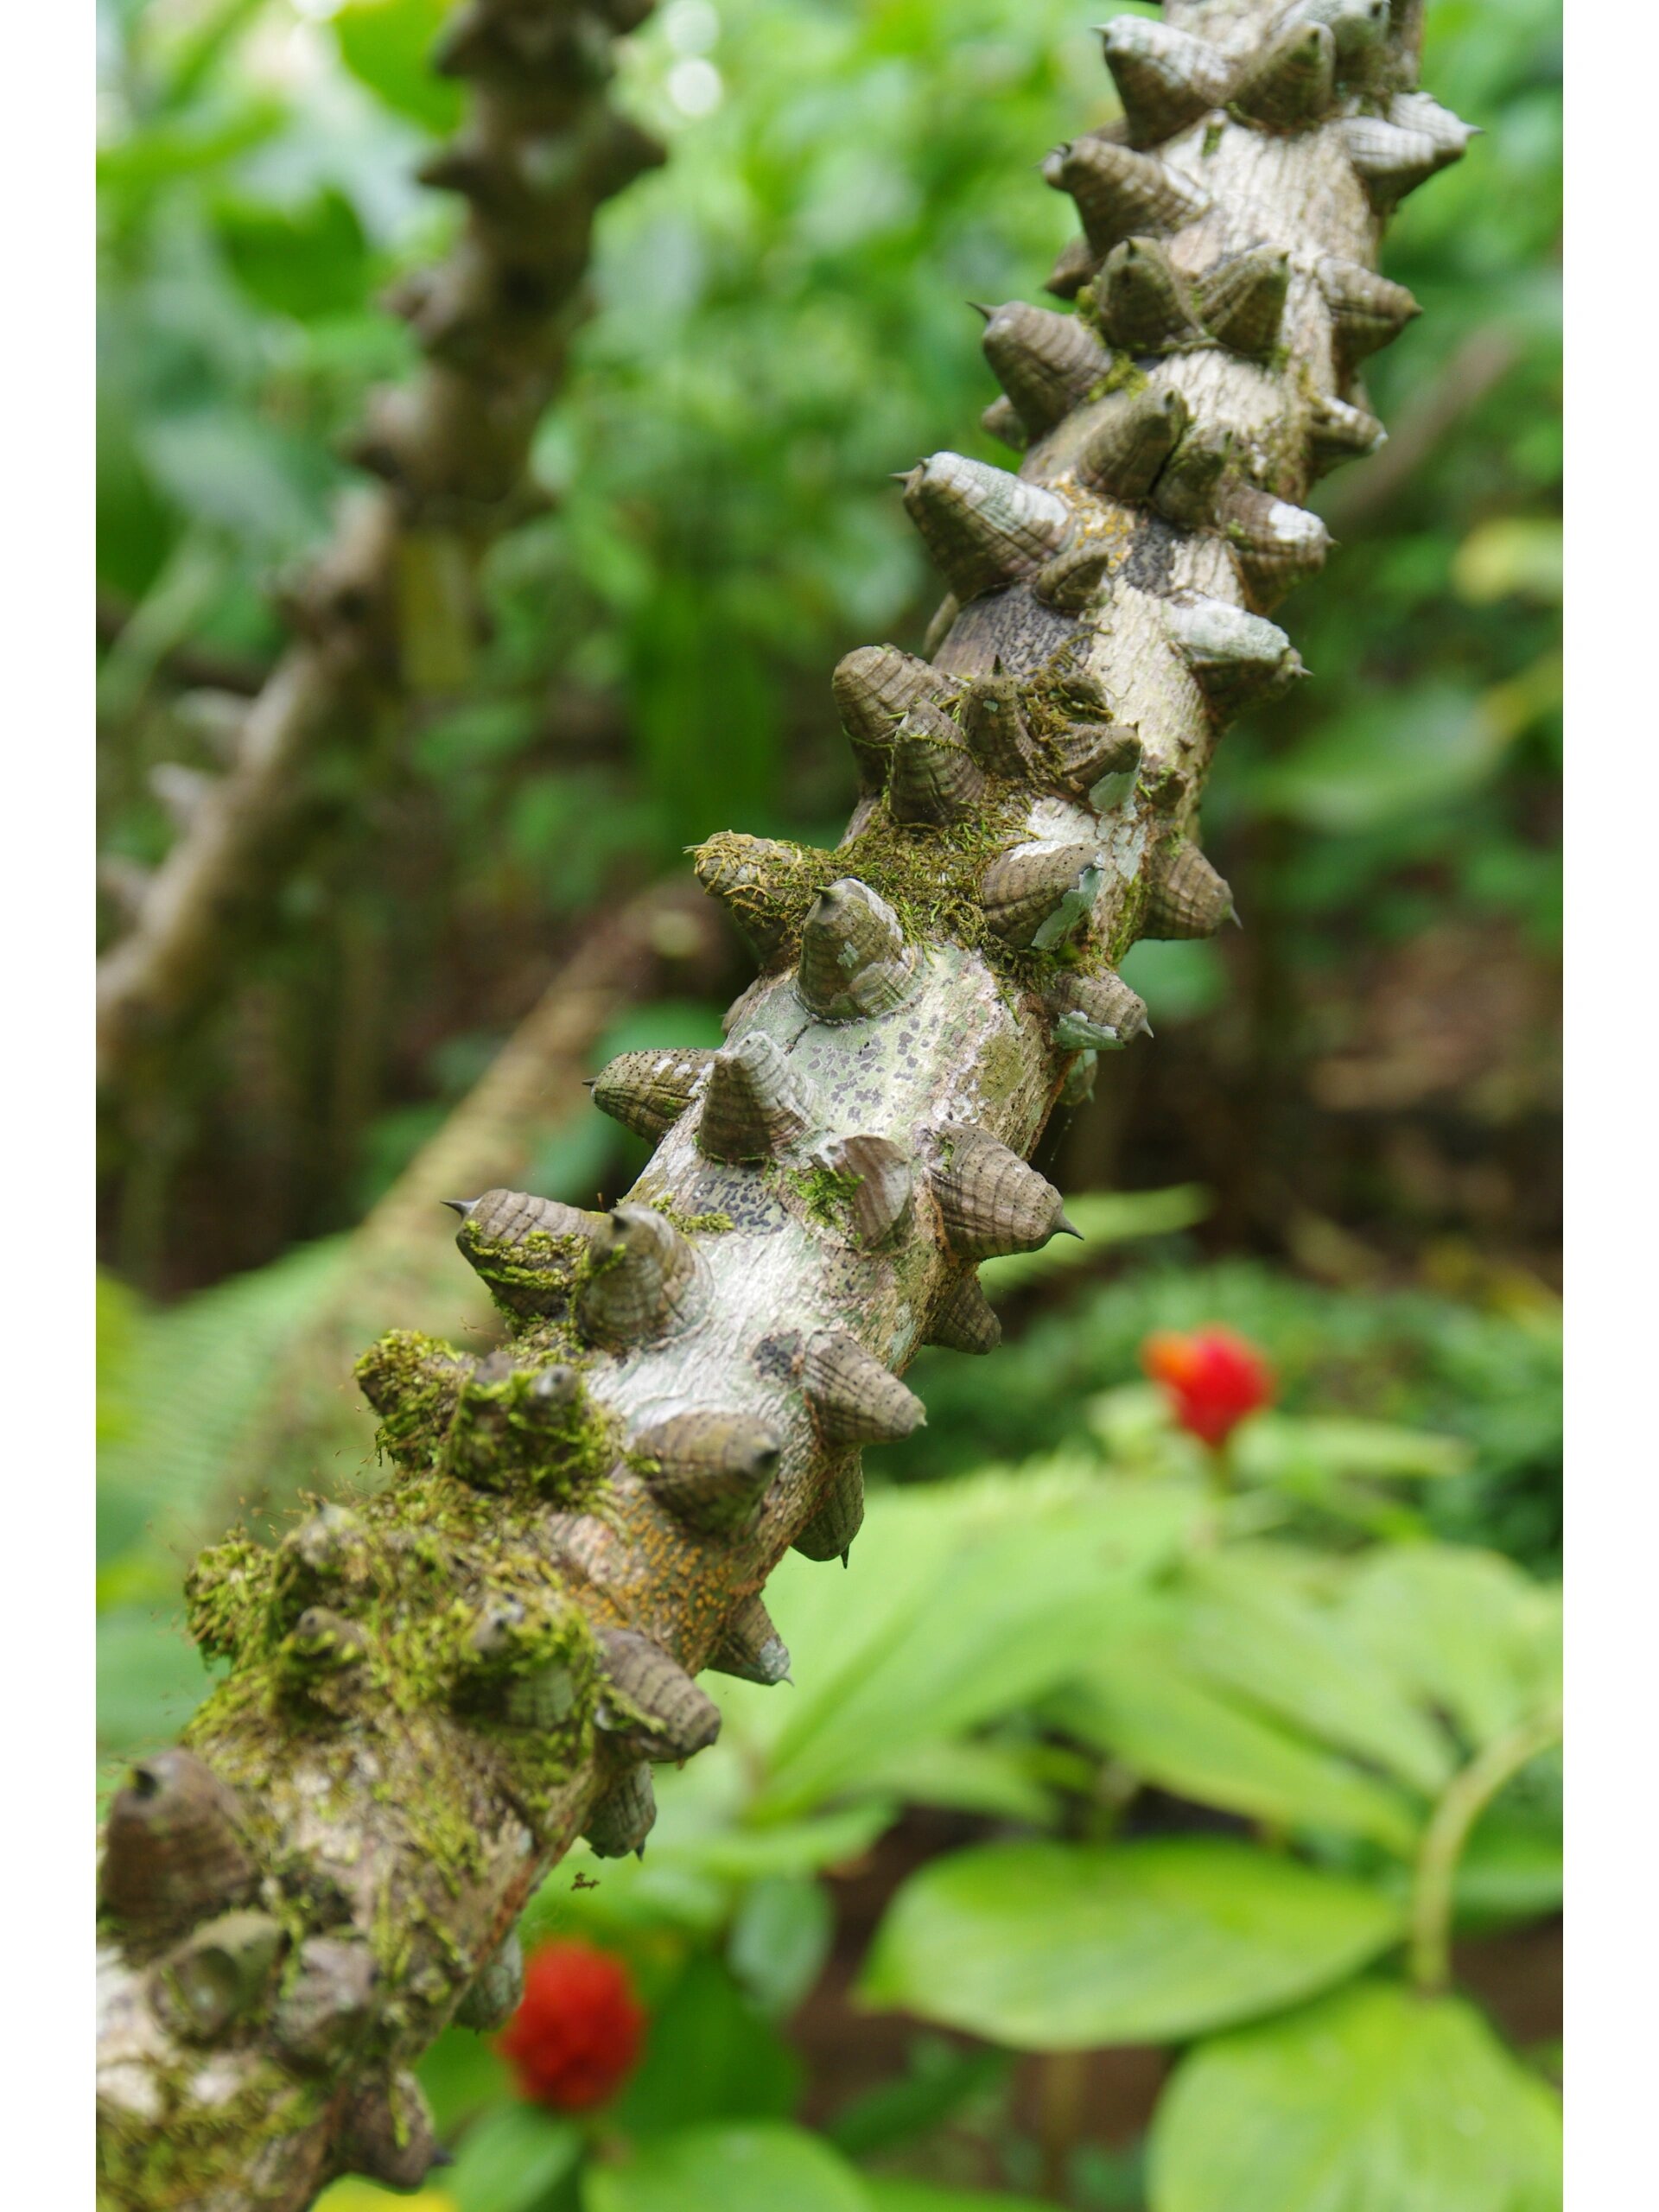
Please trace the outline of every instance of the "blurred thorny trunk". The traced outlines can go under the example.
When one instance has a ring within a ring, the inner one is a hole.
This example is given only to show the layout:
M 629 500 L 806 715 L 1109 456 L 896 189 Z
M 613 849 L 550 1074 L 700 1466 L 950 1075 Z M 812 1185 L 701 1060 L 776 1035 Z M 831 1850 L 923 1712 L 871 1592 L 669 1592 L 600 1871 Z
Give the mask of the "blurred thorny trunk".
M 342 2170 L 412 2186 L 438 2151 L 410 2064 L 452 2017 L 486 2027 L 514 1999 L 517 1917 L 549 1866 L 580 1833 L 603 1855 L 642 1845 L 653 1815 L 650 1768 L 710 1743 L 720 1710 L 693 1678 L 706 1667 L 775 1682 L 788 1666 L 760 1592 L 785 1550 L 844 1560 L 862 1517 L 861 1446 L 908 1433 L 925 1415 L 899 1376 L 923 1342 L 985 1352 L 998 1336 L 976 1265 L 1066 1229 L 1060 1194 L 1026 1164 L 1056 1103 L 1087 1085 L 1096 1056 L 1141 1040 L 1145 1012 L 1115 967 L 1137 938 L 1208 934 L 1230 919 L 1231 894 L 1202 855 L 1198 810 L 1217 736 L 1236 713 L 1295 683 L 1301 663 L 1266 611 L 1325 556 L 1325 530 L 1302 503 L 1313 476 L 1378 444 L 1359 365 L 1415 314 L 1411 296 L 1373 273 L 1383 221 L 1397 198 L 1462 152 L 1468 130 L 1416 87 L 1417 6 L 1378 0 L 1171 0 L 1160 21 L 1122 16 L 1104 33 L 1125 120 L 1059 148 L 1045 166 L 1084 226 L 1048 281 L 1071 314 L 1009 305 L 990 313 L 984 345 L 1006 391 L 989 421 L 1024 457 L 1018 475 L 938 452 L 905 479 L 905 502 L 949 588 L 922 662 L 886 646 L 849 654 L 834 680 L 861 790 L 846 837 L 833 853 L 724 833 L 698 849 L 697 875 L 747 931 L 760 973 L 730 1011 L 723 1050 L 627 1054 L 599 1077 L 596 1103 L 660 1144 L 626 1202 L 603 1216 L 505 1191 L 457 1194 L 461 1250 L 495 1294 L 512 1341 L 483 1359 L 399 1331 L 359 1363 L 396 1479 L 360 1509 L 322 1508 L 270 1551 L 232 1538 L 198 1559 L 187 1587 L 192 1633 L 228 1670 L 175 1749 L 142 1764 L 111 1808 L 102 1872 L 101 2141 L 107 2188 L 127 2206 L 296 2209 Z M 477 8 L 474 56 L 530 11 Z
M 448 258 L 404 282 L 391 303 L 410 323 L 428 361 L 416 383 L 376 394 L 350 457 L 381 483 L 346 500 L 334 539 L 279 596 L 294 641 L 251 699 L 218 685 L 196 707 L 214 720 L 219 775 L 164 765 L 156 779 L 178 828 L 173 848 L 149 874 L 124 863 L 105 870 L 105 887 L 124 912 L 124 928 L 99 963 L 99 1063 L 140 1164 L 128 1206 L 160 1205 L 179 1141 L 164 1104 L 166 1070 L 181 1025 L 225 983 L 236 924 L 254 900 L 274 896 L 303 809 L 309 763 L 327 738 L 343 738 L 368 767 L 412 702 L 464 688 L 480 630 L 477 571 L 493 540 L 546 504 L 525 470 L 535 426 L 562 379 L 571 334 L 588 310 L 583 284 L 595 214 L 603 201 L 663 158 L 662 149 L 607 100 L 611 40 L 647 17 L 652 0 L 467 0 L 448 24 L 434 66 L 471 84 L 471 109 L 461 133 L 424 165 L 423 181 L 465 198 L 467 220 Z M 340 952 L 346 967 L 375 953 L 361 935 Z M 142 1224 L 125 1241 L 143 1247 Z

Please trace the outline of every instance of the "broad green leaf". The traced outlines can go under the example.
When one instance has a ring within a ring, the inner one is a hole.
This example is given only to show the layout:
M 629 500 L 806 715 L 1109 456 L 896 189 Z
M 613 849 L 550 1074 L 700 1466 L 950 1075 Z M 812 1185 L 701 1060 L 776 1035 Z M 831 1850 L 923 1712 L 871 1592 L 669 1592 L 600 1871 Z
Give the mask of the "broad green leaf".
M 486 2111 L 462 2135 L 454 2166 L 445 2173 L 442 2187 L 460 2212 L 533 2212 L 550 2190 L 576 2164 L 583 2146 L 583 2134 L 575 2122 L 517 2098 Z
M 1056 2050 L 1183 2037 L 1294 2001 L 1354 1971 L 1399 1938 L 1401 1909 L 1376 1891 L 1230 1841 L 1182 1840 L 1110 1847 L 1036 1842 L 984 1845 L 927 1864 L 899 1890 L 877 1935 L 861 1987 L 866 2002 L 899 2008 L 1025 2050 Z
M 1116 1755 L 1147 1780 L 1197 1802 L 1289 1825 L 1328 1827 L 1368 1838 L 1404 1854 L 1414 1848 L 1422 1815 L 1413 1803 L 1320 1744 L 1283 1726 L 1206 1679 L 1184 1658 L 1179 1602 L 1170 1599 L 1155 1626 L 1136 1628 L 1101 1643 L 1074 1688 L 1064 1692 L 1056 1707 L 1072 1731 Z
M 1243 2029 L 1202 2046 L 1183 2063 L 1157 2109 L 1151 2138 L 1151 2212 L 1553 2212 L 1560 2203 L 1560 2119 L 1555 2097 L 1510 2056 L 1472 2007 L 1456 1999 L 1424 1999 L 1391 1984 L 1362 1983 L 1290 2015 Z
M 450 0 L 347 0 L 332 19 L 340 55 L 346 67 L 389 108 L 434 134 L 450 132 L 458 126 L 463 110 L 463 93 L 457 81 L 439 76 L 430 64 L 438 34 L 451 10 Z
M 1424 1700 L 1447 1712 L 1471 1748 L 1486 1743 L 1560 1694 L 1560 1640 L 1559 1594 L 1537 1586 L 1508 1560 L 1474 1549 L 1435 1545 L 1377 1552 L 1355 1572 L 1341 1609 L 1347 1628 L 1363 1648 Z
M 1271 1553 L 1263 1546 L 1243 1559 L 1219 1554 L 1192 1562 L 1181 1583 L 1180 1655 L 1208 1681 L 1256 1703 L 1317 1739 L 1381 1765 L 1403 1783 L 1430 1796 L 1444 1787 L 1455 1765 L 1451 1745 L 1332 1611 L 1307 1599 L 1274 1570 Z
M 912 1588 L 889 1614 L 885 1631 L 817 1681 L 780 1737 L 760 1803 L 777 1810 L 799 1808 L 874 1772 L 892 1773 L 892 1760 L 904 1747 L 963 1732 L 1020 1703 L 1071 1674 L 1115 1633 L 1114 1617 L 1129 1594 L 1172 1555 L 1193 1510 L 1191 1495 L 1177 1486 L 1041 1479 L 1033 1472 L 1023 1491 L 983 1493 L 998 1509 L 957 1531 L 957 1541 L 931 1577 L 918 1570 L 893 1531 L 879 1525 L 863 1541 L 909 1570 Z
M 693 2127 L 644 2146 L 625 2164 L 590 2164 L 583 2176 L 582 2212 L 868 2212 L 869 2199 L 860 2176 L 833 2152 L 803 2130 L 783 2125 Z

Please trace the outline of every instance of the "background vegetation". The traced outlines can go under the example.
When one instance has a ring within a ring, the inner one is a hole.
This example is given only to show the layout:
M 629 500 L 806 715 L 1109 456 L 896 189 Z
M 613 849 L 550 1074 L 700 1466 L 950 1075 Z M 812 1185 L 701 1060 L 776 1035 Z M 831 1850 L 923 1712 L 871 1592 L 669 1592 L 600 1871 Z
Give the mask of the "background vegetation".
M 974 2188 L 1122 2212 L 1527 2211 L 1552 2203 L 1558 1770 L 1548 1750 L 1560 1534 L 1557 1102 L 1559 20 L 1543 0 L 1433 0 L 1426 80 L 1488 134 L 1398 218 L 1388 263 L 1426 312 L 1371 378 L 1391 446 L 1319 491 L 1342 552 L 1287 612 L 1317 683 L 1227 739 L 1205 830 L 1249 927 L 1224 944 L 1145 944 L 1130 963 L 1157 1032 L 1052 1131 L 1046 1158 L 1090 1243 L 1006 1268 L 995 1289 L 1010 1341 L 989 1363 L 925 1356 L 926 1431 L 871 1460 L 887 1480 L 845 1579 L 791 1560 L 773 1586 L 798 1687 L 764 1692 L 721 1680 L 722 1743 L 664 1786 L 647 1864 L 560 1868 L 531 1922 L 624 1958 L 651 2018 L 642 2062 L 594 2119 L 527 2103 L 487 2045 L 455 2031 L 428 2069 L 457 2164 L 431 2202 L 467 2212 L 649 2212 L 713 2202 L 924 2212 Z M 1110 90 L 1073 0 L 670 0 L 622 50 L 618 95 L 671 150 L 604 213 L 588 321 L 535 456 L 554 505 L 492 556 L 489 636 L 461 690 L 314 761 L 288 840 L 279 893 L 232 918 L 223 988 L 106 1103 L 100 1529 L 101 1778 L 184 1718 L 204 1679 L 172 1621 L 183 1553 L 237 1511 L 232 1448 L 265 1402 L 275 1347 L 326 1293 L 348 1230 L 464 1096 L 590 922 L 728 825 L 833 842 L 851 793 L 827 671 L 855 644 L 918 644 L 935 594 L 887 473 L 943 444 L 998 458 L 976 423 L 992 391 L 967 300 L 1035 297 L 1069 213 L 1033 169 L 1047 144 L 1111 113 Z M 423 64 L 443 0 L 105 0 L 99 610 L 103 850 L 148 861 L 172 835 L 151 779 L 159 763 L 211 768 L 199 693 L 254 688 L 281 643 L 266 587 L 324 533 L 350 473 L 334 454 L 372 381 L 407 372 L 413 349 L 378 296 L 441 250 L 454 211 L 410 177 L 455 98 Z M 1137 1374 L 1147 1332 L 1213 1321 L 1243 1332 L 1274 1363 L 1281 1402 L 1237 1432 L 1227 1484 Z M 625 1190 L 642 1154 L 575 1091 L 548 1098 L 533 1186 L 584 1203 Z M 741 963 L 620 1017 L 594 1062 L 631 1042 L 711 1040 Z M 1451 1874 L 1456 1988 L 1431 1999 L 1434 1851 L 1470 1769 L 1493 1786 Z M 349 1442 L 296 1473 L 319 1486 L 374 1477 Z

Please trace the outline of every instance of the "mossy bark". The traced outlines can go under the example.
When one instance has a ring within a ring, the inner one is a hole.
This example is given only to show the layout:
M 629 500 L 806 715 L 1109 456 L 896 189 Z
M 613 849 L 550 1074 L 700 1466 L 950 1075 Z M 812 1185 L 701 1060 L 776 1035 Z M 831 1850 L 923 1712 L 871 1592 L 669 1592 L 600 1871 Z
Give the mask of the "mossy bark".
M 698 1719 L 690 1678 L 710 1663 L 788 1547 L 832 1558 L 857 1530 L 858 1439 L 903 1433 L 915 1406 L 894 1379 L 931 1334 L 975 1340 L 961 1316 L 975 1255 L 1046 1203 L 1023 1165 L 1080 1061 L 1054 1040 L 1054 990 L 1071 971 L 1102 975 L 1157 920 L 1172 857 L 1197 845 L 1199 802 L 1220 726 L 1242 701 L 1295 672 L 1287 642 L 1253 617 L 1260 596 L 1218 517 L 1177 522 L 1150 497 L 1116 500 L 1077 474 L 1092 432 L 1133 394 L 1092 392 L 1029 446 L 1020 476 L 1064 500 L 1069 544 L 1103 555 L 1084 594 L 1020 565 L 941 620 L 934 669 L 949 712 L 965 680 L 1010 675 L 1040 735 L 1052 698 L 1076 700 L 1078 672 L 1140 744 L 1140 770 L 1078 797 L 1033 754 L 1028 774 L 990 773 L 988 801 L 957 828 L 895 823 L 875 775 L 835 855 L 758 848 L 734 905 L 767 949 L 762 972 L 729 1015 L 730 1043 L 769 1039 L 811 1122 L 760 1160 L 734 1165 L 702 1149 L 695 1084 L 632 1197 L 679 1227 L 652 1244 L 576 1216 L 531 1251 L 470 1246 L 487 1274 L 501 1262 L 517 1395 L 501 1413 L 499 1371 L 416 1337 L 386 1341 L 362 1370 L 398 1478 L 362 1513 L 334 1608 L 361 1631 L 356 1664 L 322 1671 L 292 1611 L 315 1587 L 243 1546 L 221 1547 L 194 1574 L 191 1602 L 205 1644 L 232 1654 L 232 1673 L 190 1727 L 190 1748 L 241 1796 L 266 1908 L 283 1923 L 291 1951 L 268 1996 L 206 2050 L 180 2044 L 153 2007 L 141 1929 L 111 1925 L 100 2080 L 111 2190 L 136 2211 L 297 2212 L 324 2178 L 354 2160 L 388 2172 L 387 2132 L 418 2150 L 405 2070 L 486 1967 L 544 1871 L 587 1824 L 613 1839 L 626 1827 L 594 1808 L 637 1802 L 637 1763 Z M 1276 351 L 1247 359 L 1201 338 L 1139 357 L 1116 385 L 1179 391 L 1195 437 L 1231 432 L 1229 479 L 1295 512 L 1322 453 L 1368 443 L 1363 392 L 1339 371 L 1320 259 L 1373 263 L 1389 186 L 1357 172 L 1350 124 L 1387 118 L 1414 82 L 1415 15 L 1408 4 L 1381 44 L 1346 43 L 1328 111 L 1302 129 L 1267 129 L 1217 107 L 1155 149 L 1209 204 L 1162 243 L 1179 285 L 1265 244 L 1289 255 L 1292 274 Z M 776 1444 L 777 1471 L 748 1525 L 712 1529 L 667 1510 L 632 1440 L 683 1414 L 717 1414 Z M 828 927 L 816 894 L 847 877 L 863 880 L 896 909 L 908 944 L 888 965 L 899 1001 L 869 1020 L 820 1020 L 798 969 L 803 933 Z M 371 2015 L 344 2056 L 308 2073 L 281 2041 L 280 2012 L 300 1944 L 320 1930 L 369 1944 L 378 1972 Z M 989 857 L 1084 849 L 1091 908 L 1042 952 L 1012 945 L 986 925 L 979 885 Z M 880 1137 L 910 1170 L 908 1193 L 874 1242 L 857 1236 L 837 1166 L 851 1136 Z M 1282 12 L 1278 0 L 1172 0 L 1164 16 L 1243 70 Z M 669 1697 L 625 1668 L 618 1630 L 655 1646 Z M 967 1155 L 984 1213 L 970 1240 L 959 1229 Z M 634 1295 L 635 1334 L 617 1339 L 618 1282 Z M 608 1274 L 606 1330 L 592 1326 L 598 1268 Z M 731 893 L 730 852 L 709 873 Z M 1019 510 L 1006 479 L 987 496 Z

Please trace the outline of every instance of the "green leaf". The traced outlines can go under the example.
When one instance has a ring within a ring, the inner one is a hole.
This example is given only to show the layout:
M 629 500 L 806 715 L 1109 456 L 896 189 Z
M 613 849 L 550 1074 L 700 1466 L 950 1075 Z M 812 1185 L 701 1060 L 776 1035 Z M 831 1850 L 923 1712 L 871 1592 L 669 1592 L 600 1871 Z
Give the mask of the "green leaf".
M 465 2122 L 515 2094 L 508 2063 L 499 2055 L 492 2040 L 468 2029 L 453 2026 L 443 2031 L 418 2062 L 418 2074 L 440 2139 L 449 2142 Z
M 1110 1847 L 1036 1842 L 982 1846 L 927 1864 L 899 1890 L 877 1935 L 861 1985 L 861 1997 L 1025 2050 L 1056 2050 L 1183 2037 L 1294 2001 L 1352 1972 L 1399 1938 L 1401 1909 L 1376 1891 L 1230 1841 L 1182 1840 Z
M 1488 1742 L 1560 1694 L 1560 1593 L 1538 1586 L 1508 1560 L 1475 1549 L 1435 1545 L 1380 1552 L 1362 1564 L 1351 1582 L 1343 1611 L 1346 1624 L 1361 1646 L 1425 1701 L 1446 1710 L 1472 1749 Z
M 530 2212 L 575 2165 L 583 2149 L 584 2136 L 575 2123 L 530 2103 L 516 2101 L 489 2108 L 462 2136 L 454 2164 L 442 2175 L 442 2190 L 460 2212 Z
M 1183 1581 L 1180 1646 L 1183 1657 L 1211 1682 L 1255 1700 L 1318 1739 L 1380 1765 L 1411 1787 L 1432 1797 L 1448 1782 L 1455 1764 L 1452 1745 L 1331 1611 L 1302 1596 L 1274 1567 L 1271 1553 L 1263 1546 L 1242 1557 L 1218 1554 L 1192 1562 Z
M 727 1961 L 740 1986 L 766 2014 L 780 2018 L 794 2010 L 817 1980 L 830 1948 L 834 1931 L 834 1910 L 828 1891 L 818 1884 L 799 1877 L 777 1876 L 752 1885 L 741 1899 L 728 1943 Z
M 801 2064 L 772 2024 L 741 1990 L 716 1957 L 695 1954 L 652 2019 L 644 2059 L 620 2100 L 613 2117 L 625 2134 L 657 2136 L 697 2122 L 726 2120 L 768 2120 L 786 2115 L 794 2107 L 800 2083 Z
M 1153 1624 L 1102 1642 L 1074 1688 L 1056 1703 L 1067 1727 L 1121 1758 L 1142 1777 L 1187 1798 L 1261 1819 L 1365 1836 L 1403 1855 L 1414 1849 L 1422 1815 L 1413 1803 L 1320 1744 L 1287 1728 L 1207 1680 L 1184 1659 L 1179 1600 L 1171 1599 Z
M 296 207 L 279 207 L 241 195 L 224 195 L 213 204 L 213 218 L 220 246 L 239 285 L 262 305 L 302 321 L 359 308 L 369 280 L 367 245 L 354 206 L 337 188 L 329 187 Z
M 588 2166 L 583 2178 L 583 2212 L 868 2212 L 870 2200 L 860 2177 L 829 2148 L 802 2130 L 783 2125 L 694 2127 L 645 2146 L 627 2164 Z
M 874 1773 L 891 1774 L 893 1758 L 903 1747 L 958 1733 L 1020 1703 L 1077 1670 L 1078 1658 L 1110 1636 L 1114 1607 L 1172 1555 L 1194 1509 L 1191 1494 L 1173 1485 L 1110 1484 L 1056 1468 L 1046 1482 L 1029 1471 L 1019 1482 L 969 1491 L 978 1514 L 963 1513 L 940 1534 L 951 1502 L 943 1490 L 931 1491 L 917 1511 L 874 1514 L 861 1548 L 900 1578 L 882 1628 L 836 1665 L 830 1651 L 815 1674 L 806 1672 L 759 1802 L 772 1810 L 798 1809 Z M 932 1516 L 937 1549 L 931 1574 L 925 1548 L 906 1547 L 903 1525 Z
M 821 1867 L 835 1867 L 847 1858 L 860 1858 L 899 1815 L 896 1805 L 880 1797 L 874 1802 L 842 1806 L 807 1821 L 768 1821 L 765 1827 L 721 1827 L 701 1837 L 695 1834 L 665 1841 L 658 1853 L 652 1835 L 652 1856 L 675 1856 L 699 1873 L 710 1873 L 723 1883 L 759 1883 L 775 1873 L 817 1873 Z
M 463 112 L 463 94 L 457 82 L 436 75 L 430 60 L 439 31 L 451 11 L 450 0 L 348 0 L 334 16 L 333 24 L 342 62 L 386 106 L 435 135 L 454 130 Z
M 1052 1794 L 1033 1772 L 1024 1746 L 976 1740 L 911 1745 L 894 1753 L 887 1766 L 877 1768 L 866 1778 L 908 1803 L 972 1812 L 1042 1827 L 1049 1825 L 1056 1808 Z
M 1285 1468 L 1316 1468 L 1325 1474 L 1390 1478 L 1444 1479 L 1466 1472 L 1474 1456 L 1465 1440 L 1375 1421 L 1355 1419 L 1304 1419 L 1263 1411 L 1239 1431 L 1235 1458 L 1241 1476 L 1268 1481 Z
M 1290 2016 L 1262 2023 L 1203 2046 L 1183 2063 L 1156 2111 L 1151 2138 L 1151 2212 L 1550 2212 L 1560 2204 L 1560 2120 L 1555 2098 L 1510 2056 L 1473 2009 L 1458 1999 L 1421 1999 L 1393 1985 L 1370 1983 L 1337 1993 Z
M 807 1874 L 861 1855 L 896 1815 L 896 1806 L 883 1801 L 849 1805 L 809 1819 L 769 1823 L 762 1827 L 722 1826 L 709 1833 L 664 1838 L 661 1847 L 653 1834 L 653 1860 L 671 1855 L 702 1873 L 735 1882 L 762 1880 L 775 1876 Z

